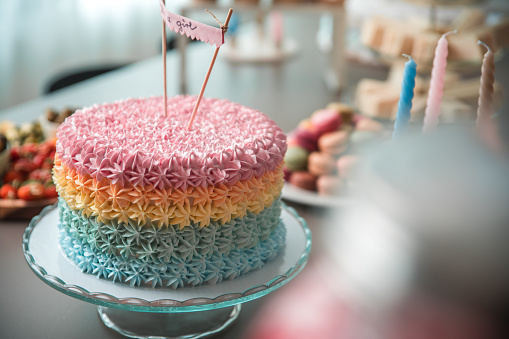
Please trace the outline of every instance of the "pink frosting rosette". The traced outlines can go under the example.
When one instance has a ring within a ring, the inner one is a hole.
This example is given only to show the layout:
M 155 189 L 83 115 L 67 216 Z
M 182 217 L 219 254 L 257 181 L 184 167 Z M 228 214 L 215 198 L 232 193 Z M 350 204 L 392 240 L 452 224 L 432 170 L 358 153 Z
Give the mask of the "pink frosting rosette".
M 168 99 L 168 116 L 164 117 L 162 97 L 157 97 L 134 99 L 98 105 L 78 110 L 59 127 L 57 134 L 57 156 L 68 167 L 99 180 L 106 178 L 123 186 L 152 186 L 159 189 L 170 187 L 185 189 L 189 186 L 200 187 L 222 184 L 233 184 L 240 180 L 248 180 L 253 176 L 259 177 L 268 171 L 273 171 L 282 161 L 287 148 L 285 135 L 273 121 L 260 112 L 226 100 L 203 98 L 191 131 L 186 129 L 196 100 L 195 96 L 177 96 Z

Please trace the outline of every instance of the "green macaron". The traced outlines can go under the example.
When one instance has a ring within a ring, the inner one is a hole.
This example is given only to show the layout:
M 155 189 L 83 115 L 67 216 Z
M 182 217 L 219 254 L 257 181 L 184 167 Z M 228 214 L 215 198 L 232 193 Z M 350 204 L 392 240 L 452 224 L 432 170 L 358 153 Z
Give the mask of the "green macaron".
M 293 171 L 305 170 L 307 167 L 307 161 L 309 153 L 307 150 L 302 147 L 296 145 L 294 146 L 289 146 L 285 155 L 284 159 L 286 167 L 290 170 Z

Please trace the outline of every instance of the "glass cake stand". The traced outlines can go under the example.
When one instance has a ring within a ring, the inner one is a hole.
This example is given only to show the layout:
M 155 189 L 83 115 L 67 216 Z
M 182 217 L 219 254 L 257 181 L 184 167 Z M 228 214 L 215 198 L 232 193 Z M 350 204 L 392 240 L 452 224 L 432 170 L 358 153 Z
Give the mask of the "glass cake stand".
M 285 245 L 275 259 L 265 264 L 262 268 L 230 281 L 224 281 L 216 285 L 205 285 L 197 287 L 188 287 L 176 289 L 143 287 L 134 288 L 125 284 L 115 283 L 82 272 L 69 261 L 61 251 L 58 240 L 58 211 L 55 205 L 47 207 L 37 216 L 32 219 L 23 236 L 23 250 L 27 262 L 36 275 L 48 285 L 69 296 L 97 305 L 100 318 L 106 326 L 128 337 L 135 338 L 200 338 L 221 331 L 232 323 L 239 315 L 242 303 L 265 296 L 287 283 L 303 269 L 308 259 L 311 247 L 311 234 L 305 221 L 290 207 L 283 206 L 282 218 L 287 230 Z

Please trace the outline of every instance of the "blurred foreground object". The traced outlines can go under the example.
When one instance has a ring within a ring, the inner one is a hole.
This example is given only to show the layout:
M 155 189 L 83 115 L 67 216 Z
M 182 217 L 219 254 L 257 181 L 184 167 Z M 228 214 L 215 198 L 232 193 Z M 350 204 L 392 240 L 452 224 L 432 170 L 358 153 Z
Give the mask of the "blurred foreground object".
M 387 145 L 365 160 L 363 172 L 358 180 L 358 204 L 344 215 L 341 224 L 329 229 L 330 267 L 334 267 L 343 292 L 355 300 L 355 304 L 371 318 L 370 323 L 387 338 L 501 338 L 499 324 L 509 305 L 509 248 L 506 244 L 509 234 L 509 163 L 507 159 L 485 147 L 473 132 L 449 128 L 433 135 L 417 136 Z
M 331 217 L 325 229 L 325 254 L 313 262 L 303 275 L 267 304 L 253 324 L 249 338 L 395 339 L 495 339 L 508 337 L 506 319 L 509 302 L 509 248 L 506 243 L 509 235 L 509 161 L 499 153 L 492 152 L 477 137 L 474 131 L 446 128 L 430 135 L 405 137 L 383 145 L 365 156 L 362 167 L 357 176 L 356 204 Z

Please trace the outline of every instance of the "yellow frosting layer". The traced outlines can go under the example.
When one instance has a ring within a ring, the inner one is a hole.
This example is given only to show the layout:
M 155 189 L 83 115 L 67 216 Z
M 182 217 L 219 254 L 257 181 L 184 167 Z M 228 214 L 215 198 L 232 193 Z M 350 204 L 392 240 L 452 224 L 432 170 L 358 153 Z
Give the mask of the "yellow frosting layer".
M 69 169 L 57 158 L 54 165 L 53 175 L 58 193 L 68 204 L 71 209 L 82 210 L 86 217 L 95 216 L 102 222 L 106 223 L 111 220 L 116 220 L 127 223 L 129 219 L 136 221 L 139 225 L 143 225 L 149 220 L 161 227 L 171 224 L 182 228 L 189 225 L 193 222 L 203 227 L 208 225 L 212 221 L 217 221 L 221 224 L 228 222 L 232 219 L 245 216 L 248 211 L 257 214 L 270 205 L 280 194 L 283 184 L 282 163 L 273 172 L 267 172 L 261 177 L 238 182 L 233 185 L 223 185 L 203 187 L 189 187 L 185 190 L 173 188 L 161 189 L 155 189 L 151 186 L 135 186 L 123 187 L 112 183 L 106 179 L 98 181 L 86 174 L 77 173 L 75 169 Z

